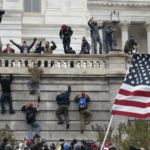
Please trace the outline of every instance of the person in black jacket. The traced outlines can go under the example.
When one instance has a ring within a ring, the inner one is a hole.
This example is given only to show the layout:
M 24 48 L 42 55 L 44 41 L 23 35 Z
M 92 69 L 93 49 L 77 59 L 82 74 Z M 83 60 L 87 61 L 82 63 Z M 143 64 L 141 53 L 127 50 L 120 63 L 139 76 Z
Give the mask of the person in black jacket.
M 62 25 L 62 27 L 60 31 L 59 35 L 61 39 L 62 40 L 63 40 L 64 51 L 65 55 L 67 53 L 69 53 L 70 49 L 71 37 L 73 33 L 72 29 L 70 29 L 72 28 L 65 25 Z
M 32 128 L 33 126 L 37 127 L 36 131 L 35 138 L 40 138 L 40 136 L 39 135 L 41 126 L 39 124 L 36 120 L 35 115 L 35 113 L 39 111 L 39 107 L 37 105 L 34 107 L 32 106 L 35 106 L 31 103 L 30 102 L 29 107 L 27 107 L 27 103 L 25 103 L 25 104 L 22 108 L 21 110 L 24 112 L 26 112 L 26 118 L 28 129 L 29 133 L 28 131 L 30 141 L 32 138 Z
M 8 138 L 4 137 L 6 138 L 3 138 L 3 142 L 1 143 L 0 150 L 4 150 L 6 145 L 8 144 Z
M 36 45 L 36 49 L 35 49 L 34 53 L 41 53 L 42 49 L 41 50 L 42 42 L 41 40 L 40 43 Z
M 66 129 L 70 128 L 69 127 L 68 111 L 68 106 L 70 103 L 70 101 L 69 96 L 71 91 L 71 87 L 69 83 L 68 84 L 68 91 L 66 92 L 65 93 L 62 89 L 61 94 L 57 94 L 56 98 L 57 104 L 58 102 L 59 107 L 56 112 L 56 116 L 57 116 L 59 120 L 58 124 L 63 124 L 63 119 L 62 121 L 61 115 L 63 112 L 66 122 L 67 126 Z
M 14 40 L 10 40 L 10 42 L 14 44 L 14 45 L 20 49 L 20 53 L 29 53 L 31 49 L 34 45 L 36 41 L 36 39 L 35 37 L 33 43 L 29 46 L 28 47 L 26 41 L 24 41 L 22 46 L 19 45 L 14 42 L 12 41 Z
M 15 111 L 13 111 L 12 99 L 11 94 L 11 89 L 10 84 L 12 83 L 13 79 L 13 77 L 11 73 L 10 75 L 10 79 L 8 80 L 6 76 L 3 76 L 3 79 L 1 79 L 1 73 L 0 76 L 0 81 L 2 88 L 2 93 L 1 100 L 0 101 L 2 110 L 1 114 L 3 114 L 7 111 L 5 111 L 4 101 L 7 99 L 9 102 L 9 110 L 10 114 L 15 114 Z

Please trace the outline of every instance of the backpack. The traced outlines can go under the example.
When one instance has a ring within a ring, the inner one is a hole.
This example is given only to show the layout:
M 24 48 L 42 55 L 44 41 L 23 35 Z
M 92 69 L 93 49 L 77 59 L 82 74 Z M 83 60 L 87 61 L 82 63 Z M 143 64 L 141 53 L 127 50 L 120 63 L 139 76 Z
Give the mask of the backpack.
M 79 109 L 86 109 L 87 107 L 86 98 L 80 98 L 79 103 Z
M 31 120 L 35 119 L 35 115 L 33 111 L 35 110 L 28 110 L 27 108 L 26 117 L 27 121 L 33 121 Z

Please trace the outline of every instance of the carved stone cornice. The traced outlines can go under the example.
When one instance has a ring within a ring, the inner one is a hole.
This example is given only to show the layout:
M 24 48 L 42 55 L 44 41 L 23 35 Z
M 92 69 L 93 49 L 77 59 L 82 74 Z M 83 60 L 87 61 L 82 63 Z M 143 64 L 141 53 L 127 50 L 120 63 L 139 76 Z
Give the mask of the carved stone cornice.
M 120 21 L 119 24 L 119 28 L 120 26 L 121 30 L 123 30 L 127 31 L 129 27 L 130 23 L 130 21 L 129 21 L 123 20 L 125 21 Z
M 21 16 L 7 16 L 3 15 L 3 21 L 21 21 Z
M 146 31 L 149 32 L 150 30 L 150 23 L 145 23 L 144 28 L 145 26 Z

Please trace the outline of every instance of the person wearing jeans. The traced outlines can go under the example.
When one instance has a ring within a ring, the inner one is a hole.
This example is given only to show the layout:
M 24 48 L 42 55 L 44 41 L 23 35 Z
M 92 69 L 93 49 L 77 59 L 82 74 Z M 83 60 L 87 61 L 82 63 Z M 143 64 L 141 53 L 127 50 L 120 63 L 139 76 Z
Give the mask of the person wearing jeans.
M 59 106 L 57 110 L 56 111 L 56 115 L 59 120 L 58 124 L 63 124 L 63 119 L 62 121 L 61 115 L 63 112 L 66 122 L 67 126 L 66 127 L 67 130 L 69 127 L 68 111 L 68 106 L 70 103 L 70 99 L 69 98 L 71 91 L 71 87 L 69 83 L 68 86 L 68 91 L 66 92 L 65 93 L 62 89 L 61 94 L 57 94 L 56 99 L 57 102 Z
M 72 28 L 65 25 L 62 25 L 62 26 L 59 33 L 60 38 L 63 42 L 61 43 L 63 43 L 64 51 L 65 54 L 70 52 L 70 49 L 71 37 L 73 33 L 72 29 L 70 29 Z
M 26 102 L 25 104 L 22 108 L 21 110 L 24 112 L 26 112 L 26 118 L 28 129 L 29 138 L 31 141 L 32 137 L 32 127 L 36 127 L 35 139 L 36 138 L 40 138 L 39 133 L 40 135 L 40 128 L 41 128 L 40 124 L 36 121 L 35 114 L 35 113 L 39 111 L 39 107 L 37 103 L 35 106 L 31 103 L 30 103 L 28 107 Z M 28 116 L 29 113 L 29 116 L 33 116 L 30 118 Z
M 2 88 L 2 93 L 1 100 L 0 101 L 2 110 L 1 114 L 3 114 L 7 111 L 5 111 L 4 101 L 7 99 L 9 103 L 9 110 L 10 114 L 15 114 L 15 111 L 13 111 L 12 99 L 11 94 L 11 89 L 10 84 L 12 83 L 13 79 L 13 77 L 11 73 L 10 75 L 10 79 L 7 79 L 6 75 L 5 77 L 4 75 L 2 80 L 1 78 L 1 74 L 0 77 L 0 81 Z
M 108 30 L 105 31 L 105 36 L 106 50 L 106 54 L 110 53 L 109 52 L 109 48 L 111 48 L 112 51 L 113 47 L 113 40 L 112 33 L 117 29 L 112 29 L 112 27 L 110 26 L 108 26 Z
M 29 65 L 28 67 L 28 71 L 31 72 L 31 78 L 27 85 L 28 85 L 28 86 L 30 90 L 29 94 L 30 93 L 31 94 L 35 94 L 35 92 L 32 87 L 32 85 L 35 85 L 38 95 L 38 102 L 40 102 L 40 90 L 39 85 L 40 81 L 40 77 L 43 72 L 42 68 L 38 67 L 38 63 L 35 63 L 33 68 L 32 69 Z
M 94 45 L 94 54 L 97 54 L 97 41 L 99 44 L 99 54 L 102 54 L 102 44 L 99 32 L 99 29 L 101 29 L 105 27 L 105 21 L 103 21 L 103 26 L 97 26 L 97 21 L 94 21 L 92 24 L 91 21 L 93 20 L 93 16 L 89 21 L 88 24 L 91 29 L 91 35 Z

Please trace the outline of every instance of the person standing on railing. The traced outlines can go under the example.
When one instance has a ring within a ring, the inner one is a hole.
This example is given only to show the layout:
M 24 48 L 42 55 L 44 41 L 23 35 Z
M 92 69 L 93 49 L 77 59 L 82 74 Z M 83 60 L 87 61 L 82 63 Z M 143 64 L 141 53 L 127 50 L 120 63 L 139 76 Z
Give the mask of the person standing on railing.
M 40 102 L 40 87 L 39 86 L 41 74 L 43 73 L 43 69 L 39 67 L 38 68 L 38 63 L 35 63 L 33 68 L 31 68 L 28 64 L 28 71 L 31 72 L 31 78 L 27 85 L 28 85 L 28 86 L 30 90 L 29 94 L 30 93 L 31 94 L 35 94 L 35 90 L 33 90 L 32 85 L 34 85 L 36 87 L 38 95 L 38 102 Z
M 71 27 L 65 26 L 67 25 L 62 25 L 62 26 L 59 33 L 60 39 L 62 40 L 64 49 L 64 53 L 66 54 L 70 52 L 71 35 L 72 36 L 73 35 L 73 31 L 72 31 Z
M 79 97 L 79 94 L 75 96 L 77 97 L 74 98 L 74 102 L 75 101 L 79 102 L 78 106 L 79 104 L 80 119 L 80 128 L 82 134 L 84 129 L 84 124 L 88 124 L 90 124 L 90 123 L 92 116 L 92 112 L 87 109 L 87 102 L 91 101 L 91 99 L 87 93 L 86 95 L 83 91 L 81 94 L 81 97 Z M 85 117 L 86 115 L 87 117 L 86 122 L 84 123 Z
M 19 45 L 14 42 L 12 41 L 14 40 L 11 40 L 9 41 L 15 45 L 15 46 L 19 48 L 21 54 L 22 53 L 29 53 L 31 49 L 34 45 L 36 41 L 36 39 L 35 37 L 33 43 L 29 46 L 28 47 L 26 41 L 24 41 L 22 46 Z
M 45 46 L 46 47 L 41 47 L 41 49 L 44 53 L 45 54 L 46 53 L 53 54 L 53 49 L 54 51 L 57 47 L 56 44 L 52 41 L 50 42 L 54 45 L 52 46 L 51 47 L 49 41 L 46 41 Z
M 109 49 L 110 47 L 112 51 L 113 47 L 113 39 L 112 34 L 115 30 L 116 32 L 116 29 L 112 29 L 112 26 L 109 25 L 108 28 L 109 29 L 105 31 L 105 36 L 106 50 L 106 54 L 109 53 Z
M 94 21 L 92 24 L 91 21 L 93 20 L 93 16 L 89 21 L 88 24 L 91 29 L 91 35 L 94 45 L 94 54 L 97 54 L 97 41 L 99 44 L 99 54 L 102 54 L 102 43 L 99 32 L 99 29 L 101 29 L 105 27 L 105 21 L 103 21 L 103 26 L 99 26 L 97 25 L 97 21 Z
M 58 124 L 63 124 L 63 121 L 61 117 L 61 114 L 65 114 L 64 115 L 66 121 L 66 125 L 67 123 L 66 129 L 69 129 L 69 125 L 68 110 L 68 106 L 70 103 L 70 101 L 69 97 L 71 92 L 71 87 L 69 83 L 68 84 L 68 91 L 66 92 L 62 90 L 61 93 L 62 94 L 57 94 L 56 98 L 57 104 L 58 102 L 59 107 L 56 111 L 56 115 L 59 120 Z
M 90 54 L 90 48 L 91 48 L 89 43 L 86 41 L 86 38 L 83 38 L 82 41 L 81 50 L 79 54 Z
M 7 99 L 9 103 L 9 110 L 10 114 L 15 114 L 15 111 L 13 111 L 13 107 L 11 93 L 11 89 L 10 84 L 11 84 L 13 80 L 13 76 L 14 75 L 10 74 L 10 79 L 7 79 L 6 75 L 5 77 L 4 75 L 2 80 L 1 77 L 1 73 L 0 75 L 0 81 L 2 88 L 2 93 L 1 100 L 0 101 L 2 110 L 1 114 L 3 114 L 7 111 L 5 111 L 4 101 Z

